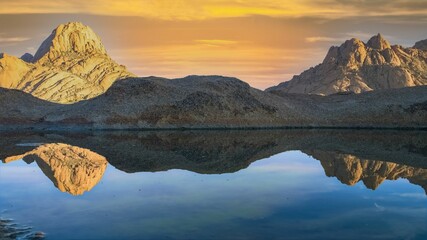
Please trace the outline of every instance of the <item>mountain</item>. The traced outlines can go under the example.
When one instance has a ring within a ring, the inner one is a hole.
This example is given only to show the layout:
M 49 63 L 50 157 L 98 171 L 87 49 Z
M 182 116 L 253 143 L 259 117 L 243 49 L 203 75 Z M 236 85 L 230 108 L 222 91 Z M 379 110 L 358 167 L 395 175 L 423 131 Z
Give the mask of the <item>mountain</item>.
M 237 79 L 219 76 L 190 76 L 182 79 L 167 79 L 154 77 L 125 79 L 114 83 L 107 92 L 95 98 L 68 105 L 50 103 L 15 90 L 0 89 L 0 99 L 11 99 L 3 102 L 0 111 L 0 128 L 71 129 L 150 129 L 169 128 L 173 129 L 190 128 L 253 128 L 284 127 L 339 127 L 400 128 L 427 128 L 427 86 L 408 88 L 381 90 L 351 95 L 337 95 L 323 96 L 277 92 L 266 92 L 252 88 L 246 83 Z
M 369 189 L 377 189 L 383 181 L 405 178 L 427 190 L 427 135 L 418 131 L 313 130 L 288 130 L 226 131 L 144 131 L 140 132 L 130 131 L 102 131 L 95 134 L 80 132 L 60 132 L 45 134 L 24 131 L 14 132 L 0 132 L 0 158 L 5 163 L 22 158 L 28 163 L 34 160 L 43 171 L 56 185 L 74 189 L 69 193 L 88 191 L 98 182 L 105 170 L 105 159 L 116 169 L 129 173 L 166 171 L 172 169 L 182 169 L 203 174 L 219 174 L 236 172 L 246 168 L 254 162 L 283 152 L 298 150 L 319 160 L 327 176 L 336 177 L 344 184 L 353 185 L 361 180 Z M 45 143 L 37 147 L 27 143 Z M 281 159 L 282 162 L 290 159 Z
M 343 92 L 353 92 L 358 93 L 375 90 L 409 87 L 418 86 L 427 84 L 427 40 L 417 42 L 414 47 L 407 48 L 397 45 L 391 46 L 389 42 L 383 38 L 381 34 L 374 36 L 366 43 L 354 38 L 347 41 L 338 47 L 331 47 L 327 55 L 322 63 L 305 71 L 298 76 L 294 76 L 291 80 L 270 88 L 266 91 L 281 91 L 289 93 L 296 93 L 326 95 Z
M 89 191 L 101 180 L 107 167 L 108 163 L 104 157 L 87 149 L 85 149 L 60 143 L 56 143 L 52 144 L 45 144 L 40 146 L 33 150 L 20 155 L 9 157 L 3 160 L 7 163 L 17 160 L 22 159 L 28 163 L 36 162 L 45 175 L 49 178 L 60 191 L 69 193 L 73 195 L 82 195 L 84 192 Z
M 53 102 L 64 103 L 71 103 L 95 97 L 105 92 L 116 80 L 135 75 L 128 72 L 124 66 L 118 64 L 109 57 L 99 37 L 89 27 L 77 22 L 71 22 L 57 27 L 52 33 L 41 45 L 34 56 L 28 53 L 19 58 L 4 54 L 0 54 L 0 87 L 21 90 L 39 98 Z

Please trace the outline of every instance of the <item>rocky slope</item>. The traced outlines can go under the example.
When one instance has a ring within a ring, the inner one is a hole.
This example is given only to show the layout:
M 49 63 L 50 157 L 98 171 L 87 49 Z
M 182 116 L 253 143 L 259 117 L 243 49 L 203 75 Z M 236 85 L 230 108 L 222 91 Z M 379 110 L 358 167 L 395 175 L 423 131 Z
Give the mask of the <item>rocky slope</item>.
M 58 26 L 46 40 L 40 46 L 34 57 L 29 54 L 25 54 L 20 58 L 15 57 L 4 54 L 0 55 L 0 87 L 21 90 L 39 98 L 53 102 L 64 103 L 71 103 L 86 99 L 92 98 L 103 93 L 111 86 L 114 81 L 134 75 L 127 71 L 125 67 L 114 62 L 108 55 L 99 37 L 95 34 L 91 28 L 80 23 L 72 22 Z
M 268 93 L 252 88 L 247 84 L 237 79 L 218 76 L 190 76 L 185 78 L 172 80 L 152 77 L 144 78 L 132 78 L 116 82 L 106 93 L 89 100 L 67 105 L 48 103 L 19 92 L 4 89 L 0 91 L 0 99 L 4 99 L 0 112 L 0 128 L 21 128 L 25 127 L 54 129 L 69 128 L 104 129 L 185 128 L 222 128 L 297 127 L 352 127 L 423 128 L 427 127 L 427 86 L 376 91 L 361 94 L 321 96 L 289 94 L 280 91 Z
M 11 156 L 4 159 L 3 162 L 7 163 L 15 160 L 22 159 L 28 163 L 36 162 L 43 172 L 54 184 L 60 191 L 69 193 L 73 195 L 80 195 L 96 186 L 101 179 L 106 169 L 108 163 L 105 157 L 86 149 L 59 143 L 55 143 L 53 144 L 47 144 L 40 146 L 33 150 L 25 153 L 21 155 Z
M 297 93 L 327 95 L 342 92 L 352 92 L 359 93 L 367 91 L 396 88 L 418 86 L 427 84 L 427 40 L 417 42 L 414 47 L 408 48 L 397 45 L 391 46 L 389 42 L 379 34 L 374 36 L 366 43 L 354 38 L 347 41 L 338 47 L 331 47 L 327 55 L 322 63 L 305 71 L 299 75 L 293 77 L 290 81 L 284 82 L 274 87 L 267 89 L 267 91 L 283 91 L 289 93 Z

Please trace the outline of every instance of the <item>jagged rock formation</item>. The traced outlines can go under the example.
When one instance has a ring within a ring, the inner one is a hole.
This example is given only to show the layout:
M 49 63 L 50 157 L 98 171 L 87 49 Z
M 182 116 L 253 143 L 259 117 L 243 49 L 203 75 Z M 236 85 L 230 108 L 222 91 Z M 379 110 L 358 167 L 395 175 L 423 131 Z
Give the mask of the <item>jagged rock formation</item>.
M 391 46 L 389 42 L 382 37 L 381 33 L 371 38 L 367 43 L 354 38 L 347 41 L 338 47 L 331 47 L 327 55 L 322 63 L 305 71 L 299 75 L 293 77 L 290 81 L 284 82 L 274 87 L 267 89 L 267 91 L 281 91 L 289 93 L 297 93 L 326 95 L 343 92 L 351 92 L 358 93 L 375 90 L 408 87 L 418 86 L 427 84 L 427 61 L 426 40 L 418 42 L 411 48 L 407 48 L 397 45 Z
M 44 173 L 54 184 L 60 191 L 69 193 L 73 195 L 80 195 L 87 191 L 90 191 L 102 178 L 108 164 L 106 158 L 98 154 L 87 149 L 77 147 L 65 144 L 57 143 L 52 144 L 46 144 L 24 154 L 5 158 L 2 162 L 6 163 L 20 159 L 22 159 L 28 163 L 35 161 Z
M 362 181 L 367 188 L 374 190 L 378 188 L 378 186 L 386 180 L 395 180 L 401 178 L 408 179 L 411 183 L 419 185 L 424 189 L 427 195 L 427 169 L 419 168 L 415 168 L 410 166 L 389 162 L 374 160 L 362 159 L 350 154 L 342 154 L 334 152 L 328 152 L 315 150 L 308 153 L 316 159 L 320 161 L 326 175 L 330 177 L 335 177 L 343 183 L 352 186 L 361 181 Z
M 124 66 L 119 65 L 110 58 L 101 42 L 100 38 L 95 34 L 91 28 L 80 23 L 72 22 L 58 26 L 46 40 L 42 44 L 34 56 L 34 57 L 29 54 L 24 54 L 21 59 L 7 55 L 0 56 L 0 87 L 21 90 L 39 98 L 53 102 L 64 103 L 71 103 L 95 97 L 103 93 L 118 79 L 133 76 L 133 74 L 129 73 Z

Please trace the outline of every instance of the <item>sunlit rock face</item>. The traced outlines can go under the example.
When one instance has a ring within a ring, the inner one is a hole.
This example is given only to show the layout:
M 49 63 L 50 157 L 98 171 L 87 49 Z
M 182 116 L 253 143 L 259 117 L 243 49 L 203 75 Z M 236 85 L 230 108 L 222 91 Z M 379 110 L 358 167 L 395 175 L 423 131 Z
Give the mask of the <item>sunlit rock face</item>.
M 361 181 L 362 181 L 367 188 L 374 190 L 378 188 L 380 184 L 387 180 L 395 180 L 401 178 L 407 179 L 412 183 L 420 186 L 427 192 L 427 169 L 419 168 L 390 162 L 362 159 L 353 155 L 315 150 L 308 153 L 320 161 L 326 175 L 330 177 L 335 177 L 343 183 L 351 186 Z
M 284 82 L 274 87 L 268 89 L 268 91 L 283 91 L 289 93 L 297 93 L 326 95 L 343 92 L 351 92 L 358 93 L 375 90 L 407 87 L 418 86 L 427 84 L 427 50 L 425 41 L 421 41 L 411 48 L 407 48 L 397 45 L 392 46 L 380 33 L 365 43 L 357 39 L 352 39 L 347 41 L 338 47 L 331 47 L 327 55 L 322 63 L 305 71 L 299 75 L 293 77 L 290 81 Z
M 118 64 L 109 57 L 99 37 L 89 27 L 77 22 L 72 22 L 58 26 L 46 40 L 42 44 L 34 56 L 24 55 L 21 59 L 4 54 L 0 61 L 0 87 L 20 90 L 24 91 L 44 100 L 61 103 L 71 103 L 86 99 L 92 98 L 105 92 L 116 80 L 125 78 L 134 75 L 127 71 L 125 67 Z
M 96 186 L 102 178 L 108 163 L 105 157 L 86 149 L 60 143 L 43 145 L 22 155 L 15 156 L 6 158 L 3 162 L 7 163 L 15 160 L 22 159 L 28 163 L 35 161 L 44 173 L 54 184 L 60 191 L 69 193 L 73 195 L 80 195 Z

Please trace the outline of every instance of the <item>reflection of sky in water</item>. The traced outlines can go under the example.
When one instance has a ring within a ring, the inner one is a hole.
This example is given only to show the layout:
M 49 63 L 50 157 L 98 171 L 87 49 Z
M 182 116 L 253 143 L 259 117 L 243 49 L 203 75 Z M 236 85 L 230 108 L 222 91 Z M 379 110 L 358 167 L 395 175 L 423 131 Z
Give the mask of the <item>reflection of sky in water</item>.
M 407 180 L 385 181 L 376 191 L 368 190 L 361 182 L 351 187 L 342 184 L 334 178 L 325 177 L 324 171 L 319 162 L 298 151 L 283 153 L 252 163 L 249 168 L 230 174 L 203 175 L 181 170 L 172 170 L 164 172 L 126 174 L 109 165 L 102 180 L 92 191 L 76 197 L 60 192 L 35 164 L 28 165 L 21 160 L 0 167 L 0 211 L 6 210 L 3 215 L 11 218 L 45 232 L 50 239 L 79 238 L 190 238 L 279 238 L 353 238 L 376 237 L 393 238 L 412 237 L 422 239 L 426 237 L 427 214 L 425 193 L 421 187 L 411 184 Z

